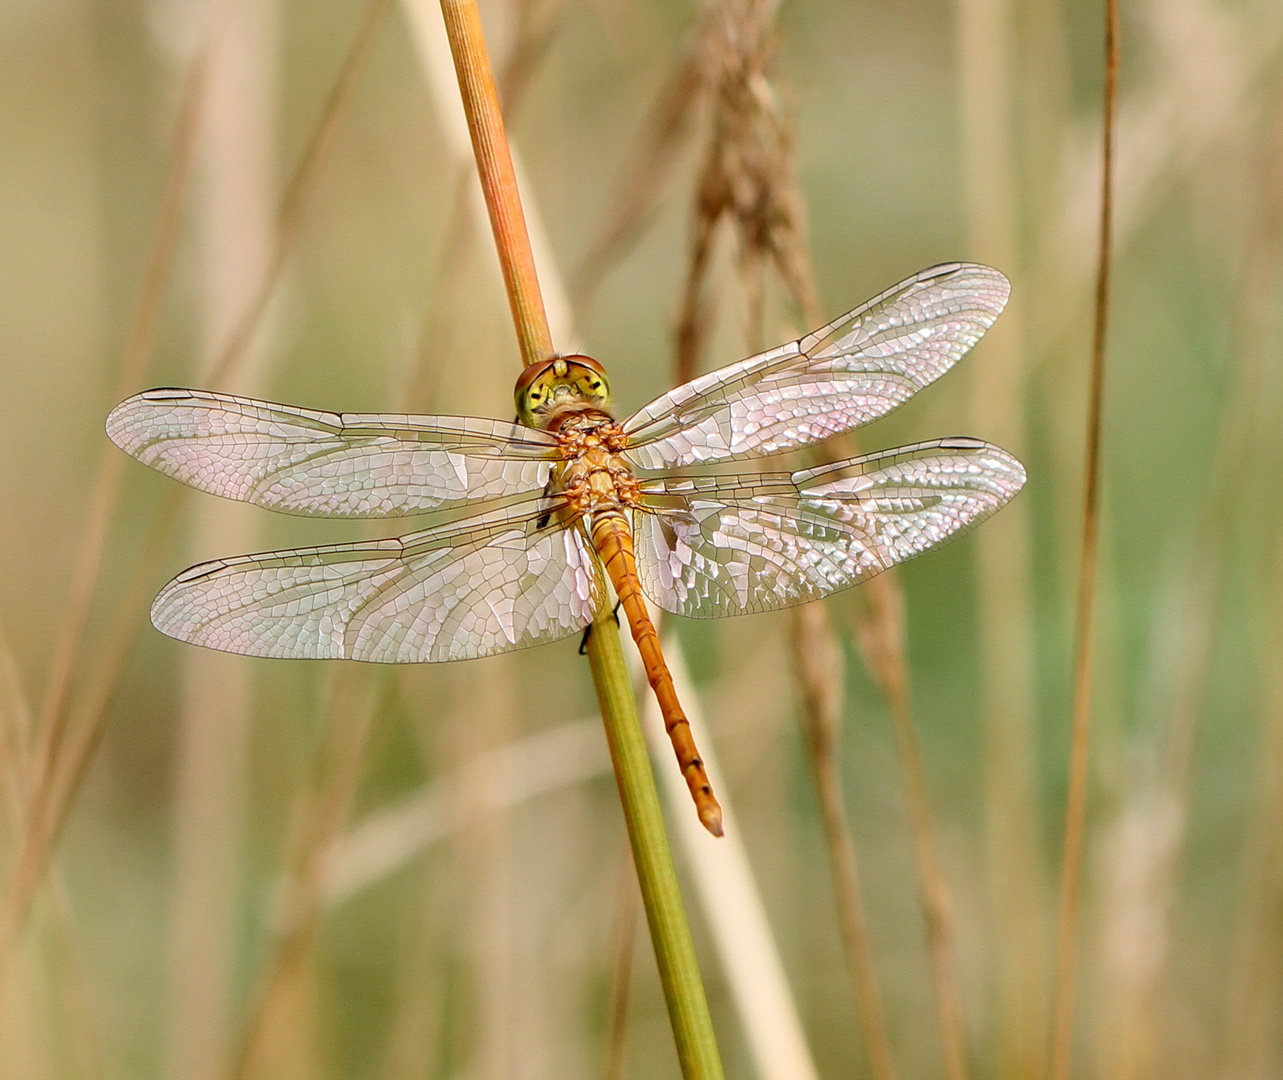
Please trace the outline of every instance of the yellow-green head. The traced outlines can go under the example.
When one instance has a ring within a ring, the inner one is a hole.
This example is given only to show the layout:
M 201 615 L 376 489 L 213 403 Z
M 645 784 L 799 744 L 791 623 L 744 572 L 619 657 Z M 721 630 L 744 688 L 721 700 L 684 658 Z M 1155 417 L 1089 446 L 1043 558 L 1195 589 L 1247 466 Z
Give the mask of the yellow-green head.
M 558 357 L 526 367 L 517 381 L 514 394 L 519 422 L 529 426 L 546 429 L 557 427 L 569 412 L 591 410 L 611 415 L 611 401 L 609 385 L 603 366 L 590 357 L 576 354 Z

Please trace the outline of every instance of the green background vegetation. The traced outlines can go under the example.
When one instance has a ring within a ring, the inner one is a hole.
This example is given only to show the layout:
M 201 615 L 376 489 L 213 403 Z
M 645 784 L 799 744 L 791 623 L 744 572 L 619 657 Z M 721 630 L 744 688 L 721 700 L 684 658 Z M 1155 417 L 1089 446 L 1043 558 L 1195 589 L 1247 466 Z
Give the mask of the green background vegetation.
M 617 798 L 608 772 L 503 810 L 466 812 L 464 825 L 319 919 L 281 964 L 280 880 L 318 827 L 343 831 L 515 739 L 593 715 L 593 687 L 573 641 L 482 662 L 394 671 L 238 658 L 215 666 L 151 630 L 128 587 L 173 483 L 128 463 L 70 690 L 72 724 L 122 626 L 136 633 L 28 929 L 7 971 L 0 1074 L 18 1077 L 229 1077 L 248 1032 L 262 1031 L 248 1075 L 283 1077 L 600 1077 L 627 861 Z M 1104 505 L 1089 828 L 1079 960 L 1079 1075 L 1182 1078 L 1279 1076 L 1283 1065 L 1283 553 L 1279 541 L 1279 327 L 1283 250 L 1283 20 L 1275 3 L 1149 0 L 1124 7 L 1117 256 L 1105 410 Z M 1093 4 L 789 0 L 779 9 L 775 91 L 790 120 L 822 308 L 832 317 L 924 266 L 957 258 L 996 262 L 1014 282 L 1008 315 L 953 373 L 859 438 L 869 450 L 955 433 L 989 438 L 1019 453 L 1031 476 L 1016 510 L 903 570 L 912 690 L 943 873 L 951 896 L 973 1075 L 1035 1076 L 1044 1043 L 1064 794 L 1098 177 L 1100 13 Z M 23 757 L 76 589 L 72 574 L 174 152 L 174 123 L 203 24 L 196 0 L 12 0 L 0 10 L 0 598 L 8 791 L 25 791 Z M 465 181 L 399 5 L 379 29 L 322 167 L 238 390 L 318 408 L 509 415 L 518 356 L 484 225 L 453 232 Z M 735 811 L 820 1076 L 868 1076 L 801 729 L 786 615 L 677 626 Z M 259 249 L 362 16 L 362 4 L 262 3 L 230 31 L 255 41 L 259 59 L 239 116 L 264 137 L 265 167 L 199 146 L 144 385 L 197 384 L 256 276 L 222 262 L 242 229 Z M 569 281 L 613 217 L 616 189 L 699 12 L 690 4 L 548 3 L 531 10 L 548 30 L 509 126 L 555 262 Z M 828 602 L 847 660 L 841 765 L 891 1042 L 904 1077 L 940 1075 L 939 1043 L 901 775 L 885 701 L 861 660 L 859 590 Z M 638 240 L 575 302 L 575 343 L 608 365 L 622 414 L 668 388 L 702 132 L 699 120 Z M 252 509 L 228 522 L 191 498 L 175 540 L 143 568 L 149 595 L 188 563 L 245 550 L 395 533 L 399 528 L 282 519 Z M 648 943 L 639 936 L 627 1035 L 628 1076 L 677 1075 Z M 993 10 L 1006 76 L 969 121 L 963 23 Z M 694 925 L 729 1077 L 755 1073 L 705 922 Z M 706 367 L 745 353 L 744 310 L 729 255 L 714 273 L 724 287 Z M 1002 581 L 1011 609 L 989 601 L 979 547 L 999 527 L 1025 555 Z M 1024 613 L 1014 632 L 1030 663 L 992 661 L 1004 609 Z M 483 7 L 500 67 L 518 17 L 498 1 Z M 10 884 L 20 835 L 11 798 L 2 832 Z M 219 214 L 220 191 L 263 215 Z M 263 1010 L 265 972 L 284 979 Z M 1016 709 L 986 705 L 1010 689 Z

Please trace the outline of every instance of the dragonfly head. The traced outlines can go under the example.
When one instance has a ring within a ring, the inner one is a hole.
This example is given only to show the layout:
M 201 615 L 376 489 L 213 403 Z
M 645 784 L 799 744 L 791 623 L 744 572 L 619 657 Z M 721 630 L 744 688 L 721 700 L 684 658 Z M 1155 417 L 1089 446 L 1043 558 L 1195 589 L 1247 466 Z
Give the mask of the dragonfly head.
M 552 358 L 526 367 L 517 381 L 514 393 L 519 422 L 529 426 L 546 429 L 554 427 L 569 413 L 591 410 L 610 415 L 611 401 L 609 384 L 603 366 L 588 356 L 577 354 Z

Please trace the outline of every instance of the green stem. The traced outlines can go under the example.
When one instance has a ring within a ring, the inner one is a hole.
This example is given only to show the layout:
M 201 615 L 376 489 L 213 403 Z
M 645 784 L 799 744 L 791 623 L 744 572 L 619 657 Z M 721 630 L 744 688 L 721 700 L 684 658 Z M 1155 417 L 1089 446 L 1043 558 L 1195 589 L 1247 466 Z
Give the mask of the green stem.
M 611 753 L 643 899 L 684 1080 L 723 1080 L 723 1073 L 643 735 L 615 621 L 608 616 L 594 622 L 587 650 Z M 440 0 L 477 163 L 524 362 L 531 365 L 554 353 L 496 90 L 475 0 Z
M 587 649 L 609 745 L 660 976 L 684 1080 L 723 1080 L 723 1071 L 665 829 L 661 808 L 616 622 L 610 615 L 598 618 L 591 628 Z

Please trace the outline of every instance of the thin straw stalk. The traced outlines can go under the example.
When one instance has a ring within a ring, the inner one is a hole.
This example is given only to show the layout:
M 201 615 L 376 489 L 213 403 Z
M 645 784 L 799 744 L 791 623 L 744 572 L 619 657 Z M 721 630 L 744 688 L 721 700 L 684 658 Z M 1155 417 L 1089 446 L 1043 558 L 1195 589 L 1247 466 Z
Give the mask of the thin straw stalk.
M 323 893 L 326 855 L 345 822 L 363 772 L 367 750 L 382 715 L 386 681 L 355 665 L 340 665 L 334 670 L 324 713 L 324 731 L 311 772 L 311 783 L 300 799 L 290 847 L 289 867 L 281 893 L 269 955 L 260 970 L 226 1075 L 235 1080 L 247 1080 L 257 1074 L 276 1075 L 272 1066 L 280 1065 L 273 1054 L 308 969 L 324 910 Z
M 59 754 L 66 728 L 68 698 L 101 565 L 111 513 L 114 508 L 126 459 L 111 445 L 100 447 L 90 505 L 72 571 L 69 604 L 61 627 L 34 734 L 38 742 L 28 778 L 28 789 L 34 793 L 45 780 Z M 180 232 L 183 206 L 192 174 L 207 64 L 208 46 L 196 54 L 186 75 L 174 131 L 172 156 L 142 288 L 115 384 L 120 397 L 134 390 L 146 370 Z
M 720 1080 L 723 1073 L 696 959 L 616 623 L 606 611 L 593 623 L 587 649 L 617 780 L 644 903 L 682 1071 L 687 1080 Z M 528 365 L 552 356 L 553 347 L 492 73 L 476 4 L 468 0 L 442 0 L 442 9 L 477 162 L 524 363 Z
M 818 1074 L 759 888 L 753 875 L 731 798 L 722 803 L 728 833 L 720 838 L 712 836 L 686 809 L 690 792 L 677 770 L 662 770 L 658 778 L 693 879 L 694 891 L 704 909 L 705 923 L 721 960 L 729 1001 L 735 1007 L 757 1080 L 818 1080 Z M 678 639 L 671 633 L 665 635 L 664 648 L 679 699 L 684 703 L 695 741 L 702 749 L 710 775 L 723 775 Z M 643 712 L 643 728 L 654 753 L 662 751 L 668 738 L 657 700 L 648 697 Z M 634 665 L 634 684 L 645 677 L 638 663 Z
M 148 534 L 131 580 L 118 603 L 101 651 L 74 703 L 56 681 L 51 683 L 47 720 L 39 737 L 49 744 L 30 769 L 30 804 L 13 879 L 0 910 L 0 973 L 8 959 L 70 805 L 104 729 L 106 709 L 137 633 L 157 560 L 169 549 L 190 489 L 173 485 Z M 208 376 L 214 388 L 235 373 L 253 339 L 300 228 L 317 179 L 326 162 L 345 109 L 390 0 L 369 0 L 364 18 L 293 175 L 279 211 L 276 243 L 253 300 Z M 140 366 L 149 353 L 159 303 L 173 257 L 195 141 L 204 66 L 202 59 L 190 76 L 175 143 L 175 156 L 147 281 L 130 347 Z M 105 531 L 119 486 L 119 468 L 108 465 L 97 479 L 94 508 L 79 558 L 85 561 L 84 581 L 75 578 L 76 588 L 84 587 L 86 612 L 102 561 L 97 530 Z M 85 623 L 74 610 L 54 664 L 77 659 Z M 105 461 L 124 460 L 110 447 Z
M 479 14 L 474 3 L 445 0 L 441 4 L 482 186 L 500 260 L 523 363 L 528 366 L 553 355 L 553 345 L 503 121 L 498 92 L 488 58 Z
M 751 352 L 764 347 L 766 278 L 770 268 L 812 326 L 822 322 L 810 256 L 805 242 L 804 203 L 793 161 L 794 136 L 785 113 L 778 107 L 771 71 L 774 6 L 769 0 L 720 0 L 696 49 L 707 65 L 702 83 L 687 87 L 692 98 L 701 87 L 713 99 L 711 129 L 698 182 L 691 252 L 676 335 L 676 382 L 691 379 L 713 319 L 712 259 L 723 225 L 730 225 L 739 240 L 738 265 L 747 316 Z M 932 816 L 912 715 L 898 587 L 893 575 L 882 575 L 864 587 L 869 603 L 867 660 L 886 695 L 897 731 L 897 745 L 911 809 L 910 822 L 916 857 L 947 1080 L 966 1080 L 966 1038 L 947 889 L 935 852 Z M 838 833 L 828 831 L 835 883 L 849 894 L 838 903 L 849 912 L 855 910 L 849 895 L 855 865 L 853 850 L 837 851 Z M 816 780 L 831 787 L 819 796 L 829 811 L 845 814 L 834 761 L 815 761 Z M 857 985 L 872 988 L 873 975 L 865 966 L 871 951 L 859 945 L 848 957 Z M 876 1026 L 865 1031 L 880 1068 L 890 1064 L 887 1035 Z M 846 920 L 843 942 L 856 941 L 863 929 L 860 919 Z M 660 147 L 679 134 L 680 128 L 667 122 L 656 130 Z M 807 740 L 808 749 L 836 753 L 836 740 Z M 876 1024 L 880 1010 L 865 1004 L 860 1019 Z M 809 715 L 808 724 L 825 722 Z
M 1000 1076 L 1029 1077 L 1042 1074 L 1046 999 L 1045 890 L 1039 841 L 1042 832 L 1033 754 L 1035 694 L 1030 504 L 1017 500 L 978 534 L 974 542 L 985 778 L 984 788 L 987 897 L 994 986 L 995 1068 Z M 958 78 L 960 125 L 963 142 L 968 241 L 971 257 L 1000 268 L 1017 280 L 1024 278 L 1017 234 L 1020 200 L 1012 108 L 1015 7 L 1009 0 L 957 0 Z M 1027 290 L 1019 287 L 1015 300 L 986 336 L 982 355 L 971 369 L 970 408 L 975 425 L 1019 457 L 1027 446 L 1024 404 L 1027 356 L 1022 298 Z
M 662 984 L 684 1078 L 721 1080 L 723 1073 L 664 826 L 661 809 L 617 628 L 608 614 L 593 624 L 587 649 L 605 727 Z M 613 633 L 601 633 L 602 627 L 609 627 Z
M 876 976 L 863 903 L 854 840 L 842 795 L 838 750 L 842 712 L 841 691 L 843 679 L 841 652 L 826 609 L 822 604 L 810 604 L 793 609 L 792 639 L 795 663 L 802 691 L 807 742 L 833 878 L 840 928 L 870 1062 L 870 1071 L 875 1080 L 895 1080 L 897 1075 Z
M 615 963 L 611 986 L 602 1080 L 624 1080 L 626 1064 L 625 1058 L 628 1012 L 630 1001 L 637 929 L 637 892 L 632 874 L 628 873 L 628 866 L 623 863 L 620 878 L 615 923 Z
M 169 942 L 167 1074 L 192 1079 L 212 1069 L 222 1071 L 231 1026 L 243 847 L 246 839 L 249 749 L 253 712 L 252 661 L 202 648 L 181 651 L 181 687 L 173 800 L 173 886 Z M 205 99 L 197 215 L 200 221 L 200 256 L 205 268 L 201 301 L 205 355 L 197 377 L 216 359 L 216 351 L 252 297 L 247 292 L 262 275 L 274 236 L 273 117 L 265 102 L 274 100 L 276 56 L 275 5 L 254 0 L 223 0 L 224 27 L 211 52 Z M 258 529 L 257 511 L 244 503 L 204 498 L 193 506 L 194 534 L 217 550 L 255 550 Z M 267 352 L 257 349 L 234 387 L 243 392 L 253 389 L 266 364 Z
M 1052 1080 L 1068 1080 L 1071 1059 L 1075 986 L 1076 932 L 1084 841 L 1094 635 L 1094 602 L 1099 526 L 1100 454 L 1111 257 L 1113 194 L 1112 184 L 1118 66 L 1118 0 L 1105 0 L 1105 82 L 1103 104 L 1103 147 L 1098 265 L 1086 439 L 1085 492 L 1077 607 L 1071 756 L 1063 848 L 1060 909 L 1053 994 L 1052 1030 L 1049 1074 Z
M 870 667 L 878 681 L 891 713 L 905 788 L 934 989 L 945 1076 L 951 1080 L 965 1080 L 967 1073 L 967 1043 L 955 949 L 953 921 L 948 891 L 936 854 L 931 806 L 913 713 L 904 636 L 902 594 L 890 571 L 874 578 L 863 587 L 870 608 L 864 645 Z

